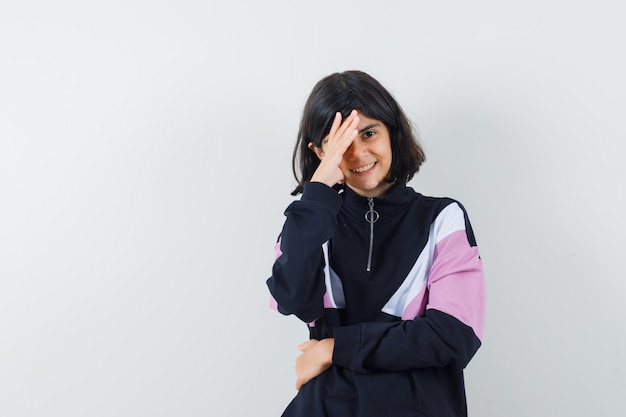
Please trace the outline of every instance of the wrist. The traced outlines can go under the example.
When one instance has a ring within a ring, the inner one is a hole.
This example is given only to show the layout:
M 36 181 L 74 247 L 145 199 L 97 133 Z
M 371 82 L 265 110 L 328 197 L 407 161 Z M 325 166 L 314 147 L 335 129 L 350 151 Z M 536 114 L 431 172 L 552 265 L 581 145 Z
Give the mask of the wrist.
M 316 182 L 324 184 L 328 186 L 329 187 L 333 187 L 336 183 L 337 182 L 333 182 L 333 180 L 323 176 L 314 174 L 311 179 L 310 182 Z
M 324 353 L 324 361 L 326 365 L 332 365 L 332 360 L 334 349 L 334 338 L 326 338 L 328 339 L 323 339 L 319 342 L 322 346 Z

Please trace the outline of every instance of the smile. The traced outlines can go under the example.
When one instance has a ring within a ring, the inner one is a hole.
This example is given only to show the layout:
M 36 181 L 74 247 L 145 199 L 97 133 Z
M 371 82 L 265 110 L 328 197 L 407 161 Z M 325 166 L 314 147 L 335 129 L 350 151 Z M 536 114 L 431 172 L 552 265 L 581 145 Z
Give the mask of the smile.
M 358 168 L 352 169 L 350 170 L 353 172 L 357 173 L 361 173 L 369 170 L 375 166 L 373 165 L 377 164 L 374 162 L 369 164 Z

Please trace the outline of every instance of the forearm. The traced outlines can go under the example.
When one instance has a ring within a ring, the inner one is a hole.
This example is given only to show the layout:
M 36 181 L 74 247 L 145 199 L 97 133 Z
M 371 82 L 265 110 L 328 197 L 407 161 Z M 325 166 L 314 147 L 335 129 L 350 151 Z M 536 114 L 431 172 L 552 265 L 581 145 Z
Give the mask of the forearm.
M 363 323 L 356 325 L 336 328 L 334 334 L 335 338 L 334 345 L 333 364 L 351 369 L 360 373 L 366 373 L 373 370 L 402 371 L 424 367 L 454 365 L 460 368 L 464 368 L 480 346 L 481 342 L 471 328 L 448 314 L 434 310 L 428 310 L 424 316 L 411 320 L 406 320 L 394 323 Z

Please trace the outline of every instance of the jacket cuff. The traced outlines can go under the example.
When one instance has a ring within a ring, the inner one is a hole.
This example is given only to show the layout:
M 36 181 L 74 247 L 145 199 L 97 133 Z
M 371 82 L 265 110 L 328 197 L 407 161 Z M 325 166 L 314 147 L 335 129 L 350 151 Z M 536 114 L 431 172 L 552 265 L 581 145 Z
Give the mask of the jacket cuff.
M 343 200 L 341 196 L 333 188 L 329 187 L 325 184 L 318 182 L 309 182 L 305 183 L 301 199 L 301 201 L 312 201 L 324 204 L 330 208 L 333 212 L 338 213 L 341 207 Z
M 362 366 L 359 353 L 361 346 L 361 333 L 360 324 L 333 328 L 334 343 L 334 347 L 332 360 L 332 364 L 338 366 L 350 369 L 356 372 L 364 373 L 365 371 Z

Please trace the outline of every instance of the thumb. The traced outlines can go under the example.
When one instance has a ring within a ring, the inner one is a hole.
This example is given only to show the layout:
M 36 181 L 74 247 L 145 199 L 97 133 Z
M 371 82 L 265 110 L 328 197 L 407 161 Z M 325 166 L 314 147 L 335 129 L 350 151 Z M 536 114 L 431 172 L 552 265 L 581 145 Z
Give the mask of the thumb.
M 307 350 L 309 346 L 311 341 L 309 340 L 310 341 L 306 341 L 298 345 L 297 348 L 299 351 L 303 352 Z

